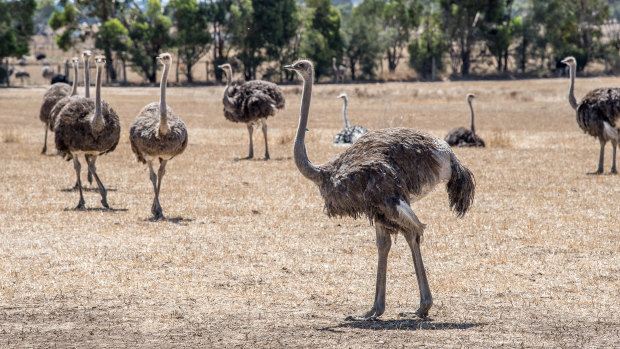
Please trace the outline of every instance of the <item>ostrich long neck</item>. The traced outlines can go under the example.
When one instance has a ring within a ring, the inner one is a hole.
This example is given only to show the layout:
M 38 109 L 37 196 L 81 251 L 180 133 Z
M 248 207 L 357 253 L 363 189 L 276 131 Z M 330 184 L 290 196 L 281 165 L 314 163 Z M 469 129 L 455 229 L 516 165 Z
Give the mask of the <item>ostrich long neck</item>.
M 102 70 L 99 65 L 97 65 L 96 72 L 96 79 L 95 102 L 95 112 L 94 116 L 92 120 L 92 129 L 96 131 L 103 129 L 104 123 L 102 112 L 101 89 L 101 82 Z
M 347 97 L 344 97 L 343 100 L 344 100 L 343 109 L 343 117 L 345 125 L 345 128 L 349 128 L 350 126 L 347 117 L 347 109 L 348 101 Z
M 471 131 L 474 136 L 475 136 L 475 132 L 474 115 L 474 111 L 471 99 L 469 99 L 468 102 L 470 108 L 471 118 Z
M 234 105 L 230 99 L 228 92 L 231 83 L 232 77 L 232 70 L 227 70 L 226 73 L 227 83 L 226 87 L 224 91 L 223 102 L 225 109 L 231 112 L 233 112 L 235 108 Z
M 160 111 L 160 134 L 165 135 L 169 132 L 169 127 L 167 121 L 167 116 L 166 93 L 166 89 L 168 74 L 169 69 L 168 64 L 164 64 L 164 70 L 161 78 L 160 91 L 160 107 L 159 105 Z
M 569 65 L 570 83 L 568 98 L 570 104 L 572 108 L 576 110 L 578 106 L 574 93 L 575 73 L 576 67 L 572 65 Z
M 295 163 L 301 173 L 307 178 L 313 181 L 314 183 L 319 184 L 320 180 L 320 170 L 310 162 L 307 155 L 305 144 L 305 137 L 312 91 L 312 82 L 313 76 L 311 75 L 306 79 L 304 78 L 300 116 L 294 147 L 294 155 Z
M 89 72 L 89 57 L 86 57 L 85 62 L 85 81 L 85 97 L 88 98 L 90 97 L 89 89 L 90 85 Z
M 78 64 L 76 61 L 73 65 L 74 75 L 72 86 L 72 89 L 71 96 L 73 96 L 77 94 L 77 87 L 78 69 Z

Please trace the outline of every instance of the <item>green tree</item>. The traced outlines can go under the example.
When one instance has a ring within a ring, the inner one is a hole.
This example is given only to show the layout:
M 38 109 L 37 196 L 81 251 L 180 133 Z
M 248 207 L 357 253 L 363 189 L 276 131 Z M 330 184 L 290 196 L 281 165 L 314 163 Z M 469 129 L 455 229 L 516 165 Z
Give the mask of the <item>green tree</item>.
M 128 26 L 125 15 L 133 1 L 129 0 L 125 1 L 119 0 L 60 0 L 58 4 L 62 6 L 62 10 L 55 10 L 52 15 L 49 21 L 50 27 L 56 31 L 62 29 L 61 33 L 57 34 L 56 41 L 59 47 L 65 51 L 69 50 L 78 40 L 83 42 L 88 38 L 98 39 L 96 47 L 104 51 L 107 62 L 107 75 L 116 81 L 116 72 L 113 65 L 114 59 L 112 55 L 114 45 L 123 38 L 112 38 L 108 37 L 110 32 L 106 33 L 106 38 L 98 38 L 98 26 L 93 25 L 95 22 L 104 25 L 114 18 L 120 20 L 112 25 L 119 23 L 126 27 Z M 111 33 L 119 32 L 117 27 Z
M 230 50 L 230 45 L 228 45 L 230 39 L 227 31 L 226 30 L 230 21 L 230 8 L 232 5 L 232 0 L 213 0 L 208 3 L 202 2 L 198 5 L 206 9 L 208 20 L 211 24 L 212 32 L 212 36 L 214 40 L 214 44 L 212 46 L 212 61 L 214 74 L 217 81 L 222 81 L 222 70 L 217 68 L 217 66 L 227 62 Z
M 20 57 L 29 52 L 29 48 L 28 44 L 33 33 L 34 29 L 33 15 L 36 8 L 36 2 L 33 0 L 20 0 L 12 1 L 0 0 L 0 62 L 9 57 Z M 5 79 L 8 85 L 8 77 L 6 69 L 0 69 L 0 80 Z
M 178 48 L 179 57 L 185 63 L 186 67 L 185 74 L 189 83 L 193 82 L 192 69 L 199 59 L 209 51 L 212 38 L 208 28 L 208 15 L 206 7 L 199 6 L 196 0 L 171 0 L 168 5 L 166 10 L 171 16 L 173 24 L 176 28 L 175 43 Z
M 131 56 L 130 60 L 134 63 L 134 69 L 147 79 L 152 83 L 156 83 L 156 73 L 158 68 L 158 64 L 156 58 L 159 54 L 168 48 L 172 42 L 169 32 L 172 25 L 171 20 L 163 14 L 161 3 L 157 0 L 148 0 L 146 11 L 142 12 L 137 8 L 132 9 L 131 14 L 131 24 L 129 28 L 129 36 L 133 43 L 128 50 Z
M 376 67 L 384 48 L 379 39 L 379 35 L 381 27 L 377 16 L 371 15 L 364 8 L 366 1 L 357 7 L 352 12 L 351 17 L 345 20 L 343 26 L 343 34 L 345 50 L 345 54 L 348 58 L 352 81 L 356 79 L 358 75 L 358 65 L 364 78 L 373 78 Z
M 509 53 L 509 49 L 514 39 L 517 22 L 513 21 L 512 14 L 513 0 L 504 0 L 502 13 L 500 14 L 497 22 L 484 26 L 484 36 L 487 47 L 496 60 L 498 72 L 507 70 L 508 59 Z
M 503 12 L 504 0 L 440 0 L 440 5 L 445 36 L 452 39 L 449 50 L 452 61 L 453 69 L 460 65 L 461 76 L 468 76 L 472 63 L 472 51 L 475 41 L 479 39 L 480 33 L 485 27 L 498 22 Z
M 37 5 L 37 8 L 35 13 L 34 22 L 35 26 L 38 27 L 37 32 L 43 28 L 40 28 L 46 26 L 51 16 L 55 9 L 55 0 L 40 0 Z
M 104 48 L 110 54 L 114 52 L 117 58 L 121 60 L 123 64 L 123 69 L 125 69 L 125 64 L 127 59 L 127 55 L 126 53 L 128 49 L 132 44 L 131 40 L 128 36 L 128 29 L 121 23 L 119 19 L 115 18 L 107 21 L 100 27 L 95 37 L 95 47 L 100 48 Z M 109 75 L 114 81 L 116 78 L 116 73 L 114 69 L 110 69 L 115 73 Z M 126 78 L 126 71 L 124 71 L 124 78 Z
M 308 7 L 304 22 L 304 31 L 301 42 L 301 53 L 313 61 L 315 68 L 315 77 L 317 82 L 321 75 L 328 74 L 332 68 L 332 56 L 341 61 L 343 44 L 340 32 L 341 20 L 339 11 L 332 6 L 329 0 L 309 0 L 305 3 Z
M 262 61 L 264 57 L 260 54 L 261 44 L 260 33 L 255 28 L 256 23 L 254 20 L 254 10 L 251 0 L 234 0 L 230 7 L 230 19 L 226 30 L 230 33 L 230 41 L 232 46 L 236 48 L 237 52 L 236 57 L 242 62 L 244 76 L 246 80 L 250 80 L 254 78 L 256 73 L 256 68 Z
M 441 28 L 441 23 L 437 12 L 427 14 L 424 19 L 423 30 L 421 36 L 411 41 L 408 47 L 410 57 L 409 64 L 422 78 L 427 79 L 432 76 L 433 64 L 436 72 L 443 72 L 445 68 L 443 59 L 444 54 L 447 50 L 447 41 Z

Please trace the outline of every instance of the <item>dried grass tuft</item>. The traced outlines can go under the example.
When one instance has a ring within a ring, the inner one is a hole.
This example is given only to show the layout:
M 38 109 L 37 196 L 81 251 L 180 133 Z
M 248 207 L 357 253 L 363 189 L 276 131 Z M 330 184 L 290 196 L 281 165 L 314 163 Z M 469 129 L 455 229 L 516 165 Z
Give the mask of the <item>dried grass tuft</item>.
M 488 147 L 495 148 L 513 148 L 513 142 L 511 137 L 507 131 L 501 130 L 493 130 L 495 131 L 488 132 L 484 139 L 488 143 Z
M 15 129 L 10 129 L 8 130 L 4 130 L 2 138 L 4 143 L 20 143 L 23 141 L 24 137 L 23 131 Z

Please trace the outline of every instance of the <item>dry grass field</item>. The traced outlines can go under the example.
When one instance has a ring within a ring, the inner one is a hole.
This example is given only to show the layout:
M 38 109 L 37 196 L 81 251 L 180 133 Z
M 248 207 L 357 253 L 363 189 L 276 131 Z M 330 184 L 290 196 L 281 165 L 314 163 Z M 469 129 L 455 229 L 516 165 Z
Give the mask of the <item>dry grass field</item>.
M 159 98 L 157 88 L 104 88 L 102 95 L 117 111 L 122 121 L 122 138 L 116 151 L 98 159 L 98 173 L 109 190 L 110 211 L 102 209 L 94 185 L 85 192 L 87 211 L 75 212 L 79 193 L 67 190 L 76 182 L 72 164 L 50 154 L 40 155 L 44 128 L 37 118 L 44 88 L 0 89 L 0 347 L 325 347 L 348 348 L 381 347 L 506 347 L 607 348 L 620 346 L 620 175 L 587 176 L 598 165 L 598 141 L 580 132 L 566 98 L 567 79 L 495 82 L 398 83 L 358 85 L 323 85 L 315 86 L 307 140 L 309 158 L 320 164 L 344 150 L 331 144 L 334 135 L 342 128 L 340 92 L 348 92 L 350 122 L 372 128 L 410 126 L 443 138 L 450 128 L 468 124 L 467 92 L 476 93 L 477 127 L 487 149 L 456 149 L 457 157 L 476 174 L 477 190 L 473 209 L 461 220 L 451 214 L 443 184 L 412 207 L 427 226 L 422 252 L 435 302 L 428 319 L 402 319 L 397 313 L 417 309 L 419 298 L 410 250 L 402 236 L 393 245 L 388 264 L 387 309 L 380 322 L 344 322 L 345 316 L 369 310 L 374 294 L 376 262 L 375 232 L 366 219 L 330 219 L 324 215 L 318 189 L 299 174 L 292 160 L 292 143 L 298 118 L 301 86 L 285 86 L 287 108 L 269 123 L 271 161 L 238 161 L 247 154 L 247 131 L 244 125 L 227 122 L 222 115 L 221 87 L 169 88 L 168 102 L 189 128 L 190 144 L 184 153 L 170 162 L 162 184 L 161 201 L 167 221 L 150 222 L 152 191 L 147 168 L 133 159 L 128 140 L 128 127 L 142 106 Z M 618 79 L 577 79 L 577 97 L 596 86 L 618 85 Z M 263 155 L 262 135 L 256 132 L 255 155 Z M 612 156 L 608 145 L 605 170 L 608 174 Z

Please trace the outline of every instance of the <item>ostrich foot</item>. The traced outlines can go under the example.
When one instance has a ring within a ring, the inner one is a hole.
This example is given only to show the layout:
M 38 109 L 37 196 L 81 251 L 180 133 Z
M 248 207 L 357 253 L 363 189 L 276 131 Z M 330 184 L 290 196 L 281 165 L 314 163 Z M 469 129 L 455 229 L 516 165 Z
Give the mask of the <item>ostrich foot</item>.
M 109 209 L 109 206 L 106 199 L 105 198 L 101 200 L 101 205 L 102 203 L 103 207 Z
M 269 154 L 265 154 L 265 158 L 264 159 L 265 161 L 270 160 L 270 158 Z
M 78 204 L 75 208 L 75 210 L 84 210 L 85 208 L 85 201 L 82 199 L 81 198 Z
M 46 154 L 47 148 L 48 147 L 44 146 L 41 152 L 41 154 Z
M 617 170 L 614 168 L 612 170 L 611 168 L 610 174 L 618 174 Z
M 426 318 L 430 309 L 432 305 L 432 302 L 428 304 L 421 304 L 418 310 L 414 312 L 403 312 L 399 313 L 400 318 L 401 317 L 411 317 Z
M 588 175 L 599 175 L 603 174 L 603 172 L 600 168 L 599 170 L 592 172 L 585 173 Z
M 384 311 L 378 312 L 374 306 L 373 307 L 370 311 L 360 315 L 351 315 L 346 317 L 344 321 L 377 321 L 378 316 L 380 316 L 383 312 Z

